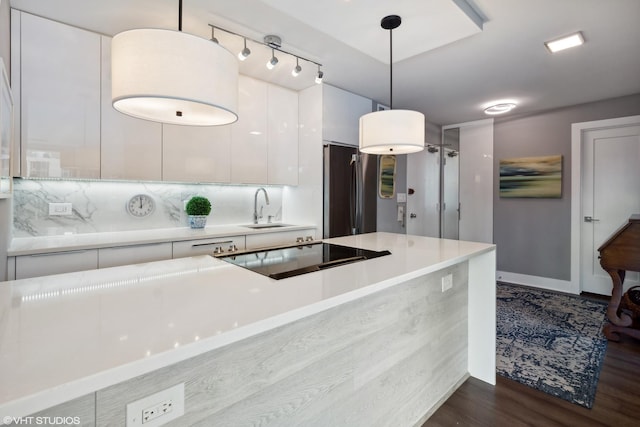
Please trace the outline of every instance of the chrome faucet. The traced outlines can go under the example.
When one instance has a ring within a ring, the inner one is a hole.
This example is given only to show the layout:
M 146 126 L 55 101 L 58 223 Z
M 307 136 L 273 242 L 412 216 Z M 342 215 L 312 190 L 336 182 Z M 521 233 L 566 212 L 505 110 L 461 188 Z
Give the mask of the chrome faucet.
M 259 192 L 261 191 L 264 193 L 265 199 L 266 204 L 269 205 L 269 198 L 266 190 L 262 187 L 261 187 L 256 190 L 254 197 L 254 205 L 253 222 L 254 224 L 258 224 L 258 219 L 263 217 L 262 216 L 262 207 L 259 215 L 257 208 L 257 200 Z

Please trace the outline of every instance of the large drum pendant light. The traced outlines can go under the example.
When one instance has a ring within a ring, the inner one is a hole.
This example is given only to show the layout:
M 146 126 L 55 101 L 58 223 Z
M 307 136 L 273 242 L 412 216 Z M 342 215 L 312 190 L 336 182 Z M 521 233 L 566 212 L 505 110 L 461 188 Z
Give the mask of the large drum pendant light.
M 160 29 L 134 29 L 117 34 L 112 40 L 112 100 L 114 108 L 123 113 L 138 118 L 170 124 L 202 126 L 224 125 L 237 121 L 238 85 L 238 63 L 235 56 L 217 43 L 181 31 L 182 11 L 182 0 L 179 0 L 179 31 Z
M 390 109 L 369 113 L 360 117 L 359 126 L 359 148 L 361 152 L 372 154 L 404 154 L 417 152 L 423 150 L 425 134 L 425 116 L 420 112 L 408 110 L 393 110 L 393 91 L 392 82 L 393 78 L 392 31 L 401 24 L 401 18 L 395 14 L 382 18 L 381 27 L 389 31 L 390 37 Z

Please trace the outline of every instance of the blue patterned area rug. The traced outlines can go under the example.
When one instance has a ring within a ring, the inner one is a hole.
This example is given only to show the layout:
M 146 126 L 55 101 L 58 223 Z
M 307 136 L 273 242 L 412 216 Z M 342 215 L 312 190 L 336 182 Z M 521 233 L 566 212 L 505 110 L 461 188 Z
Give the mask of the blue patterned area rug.
M 607 345 L 607 341 L 601 330 L 605 323 L 606 303 L 588 300 L 580 297 L 506 284 L 497 284 L 497 373 L 507 378 L 588 408 L 593 406 L 599 376 Z

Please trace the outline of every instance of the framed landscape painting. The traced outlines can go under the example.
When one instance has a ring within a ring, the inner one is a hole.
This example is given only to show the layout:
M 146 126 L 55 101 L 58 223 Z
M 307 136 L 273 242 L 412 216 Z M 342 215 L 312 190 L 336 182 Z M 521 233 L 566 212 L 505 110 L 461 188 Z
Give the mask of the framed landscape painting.
M 500 159 L 500 197 L 507 198 L 560 198 L 562 195 L 562 155 L 554 155 L 553 156 L 531 157 L 504 159 Z

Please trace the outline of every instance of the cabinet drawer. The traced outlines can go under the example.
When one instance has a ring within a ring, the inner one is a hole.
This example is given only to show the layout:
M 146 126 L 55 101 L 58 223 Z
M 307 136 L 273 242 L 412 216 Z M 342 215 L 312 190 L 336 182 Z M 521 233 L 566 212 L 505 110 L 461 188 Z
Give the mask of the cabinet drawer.
M 83 250 L 63 252 L 39 254 L 19 256 L 15 257 L 15 273 L 16 279 L 20 279 L 47 275 L 73 272 L 77 271 L 90 270 L 98 268 L 98 250 L 94 249 Z
M 245 236 L 227 236 L 229 237 L 224 237 L 173 242 L 173 258 L 179 258 L 186 257 L 209 254 L 213 254 L 216 248 L 222 248 L 223 252 L 228 252 L 233 245 L 239 250 L 245 250 Z
M 99 248 L 98 263 L 99 268 L 104 268 L 132 264 L 172 259 L 172 247 L 170 242 L 166 243 L 159 243 L 118 247 L 108 248 Z
M 268 247 L 287 245 L 296 243 L 297 239 L 301 238 L 306 239 L 309 235 L 315 240 L 315 228 L 305 229 L 290 231 L 248 235 L 246 237 L 246 249 L 254 249 Z

